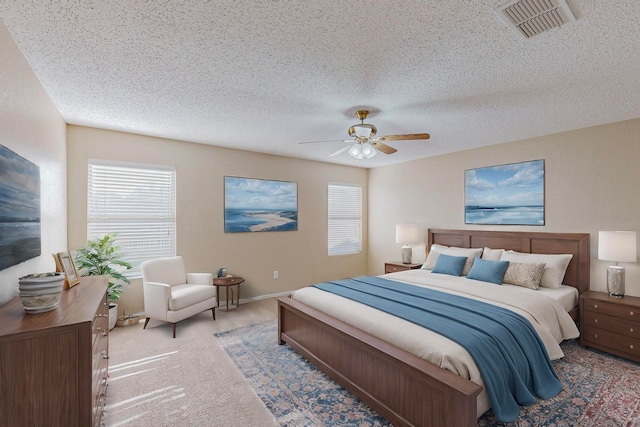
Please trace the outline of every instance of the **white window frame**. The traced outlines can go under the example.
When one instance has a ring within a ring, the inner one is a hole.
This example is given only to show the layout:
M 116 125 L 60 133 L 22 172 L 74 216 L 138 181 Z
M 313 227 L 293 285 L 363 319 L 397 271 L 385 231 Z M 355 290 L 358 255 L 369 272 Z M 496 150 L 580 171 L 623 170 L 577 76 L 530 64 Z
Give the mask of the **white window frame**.
M 88 165 L 87 218 L 87 239 L 102 238 L 105 234 L 114 232 L 118 234 L 116 243 L 123 255 L 123 259 L 132 264 L 133 268 L 122 273 L 129 278 L 141 277 L 140 265 L 144 260 L 176 255 L 176 172 L 174 167 L 90 159 Z
M 362 231 L 363 227 L 362 222 L 362 186 L 353 184 L 335 183 L 329 183 L 327 189 L 328 215 L 328 255 L 333 256 L 355 254 L 362 252 Z

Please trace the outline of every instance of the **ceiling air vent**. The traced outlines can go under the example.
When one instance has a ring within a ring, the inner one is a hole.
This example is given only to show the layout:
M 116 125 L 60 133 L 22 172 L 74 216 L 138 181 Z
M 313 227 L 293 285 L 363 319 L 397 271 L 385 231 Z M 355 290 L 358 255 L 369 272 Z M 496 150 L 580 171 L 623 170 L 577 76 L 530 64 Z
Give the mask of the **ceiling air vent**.
M 575 21 L 575 17 L 565 0 L 512 0 L 493 10 L 508 26 L 526 38 L 529 38 L 541 33 L 563 25 L 570 22 Z

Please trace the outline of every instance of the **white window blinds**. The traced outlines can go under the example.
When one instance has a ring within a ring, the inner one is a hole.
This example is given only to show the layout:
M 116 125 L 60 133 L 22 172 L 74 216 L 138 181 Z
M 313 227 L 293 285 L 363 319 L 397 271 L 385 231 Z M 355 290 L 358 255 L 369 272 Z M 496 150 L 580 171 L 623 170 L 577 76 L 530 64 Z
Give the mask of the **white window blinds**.
M 176 172 L 174 168 L 159 166 L 136 165 L 90 160 L 88 174 L 88 239 L 100 238 L 108 233 L 118 233 L 116 243 L 123 253 L 124 259 L 132 264 L 134 268 L 123 273 L 128 277 L 134 277 L 142 275 L 139 266 L 142 261 L 162 257 L 175 255 Z
M 337 184 L 329 184 L 328 189 L 328 255 L 339 255 L 359 253 L 362 249 L 362 191 L 361 186 Z

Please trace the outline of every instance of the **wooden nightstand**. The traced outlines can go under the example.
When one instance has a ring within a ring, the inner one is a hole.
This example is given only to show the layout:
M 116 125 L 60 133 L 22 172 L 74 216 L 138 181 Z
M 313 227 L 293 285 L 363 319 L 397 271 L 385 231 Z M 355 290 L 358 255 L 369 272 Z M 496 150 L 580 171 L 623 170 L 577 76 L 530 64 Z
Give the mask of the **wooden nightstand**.
M 391 262 L 389 263 L 385 263 L 385 274 L 394 272 L 410 270 L 415 269 L 420 269 L 423 263 L 418 263 L 404 264 L 400 262 Z
M 614 298 L 602 292 L 587 291 L 580 296 L 580 304 L 579 309 L 581 337 L 579 342 L 583 346 L 592 347 L 612 354 L 640 362 L 640 298 L 628 296 L 621 298 Z

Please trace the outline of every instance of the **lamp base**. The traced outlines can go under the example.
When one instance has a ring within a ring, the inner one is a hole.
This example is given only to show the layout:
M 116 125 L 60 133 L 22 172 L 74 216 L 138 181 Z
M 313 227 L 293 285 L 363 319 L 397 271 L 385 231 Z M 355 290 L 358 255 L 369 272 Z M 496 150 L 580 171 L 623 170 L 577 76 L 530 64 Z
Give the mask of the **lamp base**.
M 618 266 L 609 266 L 607 270 L 607 291 L 611 297 L 620 298 L 624 297 L 625 289 L 625 268 Z
M 402 247 L 402 263 L 405 264 L 410 264 L 412 261 L 412 247 L 408 245 L 406 245 Z

